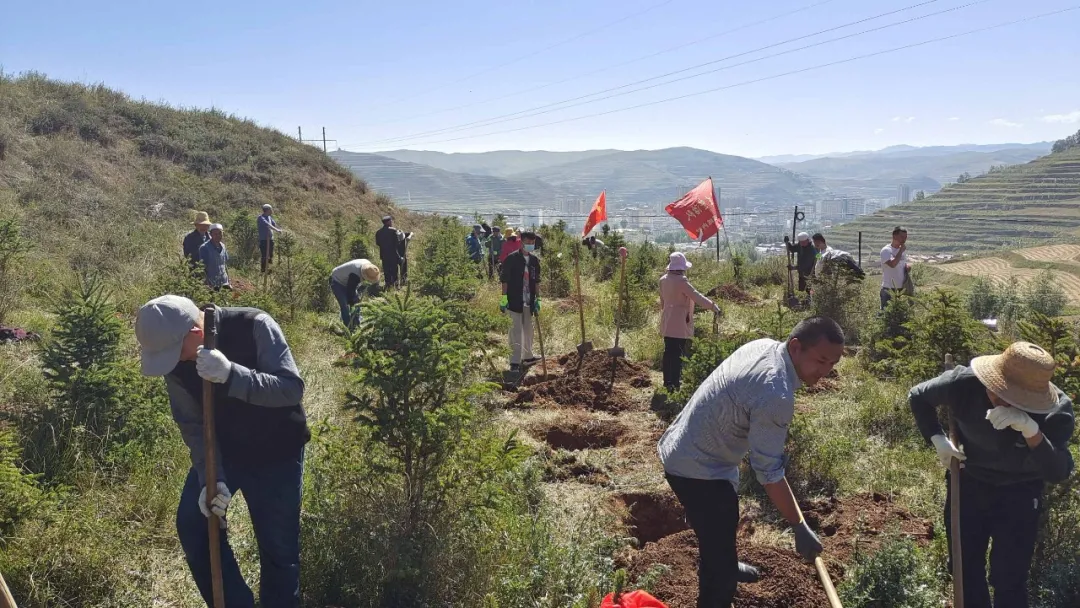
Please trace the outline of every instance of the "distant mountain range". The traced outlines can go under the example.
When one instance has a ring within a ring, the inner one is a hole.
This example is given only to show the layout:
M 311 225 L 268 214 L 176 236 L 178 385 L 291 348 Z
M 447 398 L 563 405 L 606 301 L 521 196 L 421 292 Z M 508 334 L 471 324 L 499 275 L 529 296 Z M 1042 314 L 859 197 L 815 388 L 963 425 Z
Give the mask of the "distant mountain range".
M 597 150 L 580 152 L 544 152 L 502 151 L 472 154 L 456 154 L 403 150 L 371 154 L 337 151 L 330 155 L 376 188 L 391 195 L 398 204 L 418 210 L 430 209 L 479 212 L 492 206 L 510 209 L 556 208 L 562 198 L 591 200 L 605 188 L 611 205 L 657 206 L 666 204 L 711 175 L 731 206 L 744 204 L 765 209 L 807 204 L 827 194 L 803 175 L 750 159 L 691 148 L 672 148 L 652 151 Z
M 786 155 L 752 159 L 686 147 L 638 151 L 596 150 L 565 152 L 504 150 L 480 153 L 447 153 L 427 151 L 399 150 L 368 154 L 339 151 L 330 154 L 377 189 L 391 195 L 397 203 L 413 209 L 464 212 L 504 209 L 558 208 L 561 199 L 591 199 L 606 188 L 610 205 L 661 206 L 710 175 L 722 190 L 724 207 L 740 206 L 764 211 L 796 205 L 809 206 L 830 195 L 854 196 L 885 201 L 894 200 L 900 183 L 932 194 L 965 173 L 975 177 L 995 166 L 1025 163 L 1050 152 L 1050 141 L 1031 144 L 1006 144 L 916 147 L 902 144 L 875 151 L 842 152 L 826 155 Z

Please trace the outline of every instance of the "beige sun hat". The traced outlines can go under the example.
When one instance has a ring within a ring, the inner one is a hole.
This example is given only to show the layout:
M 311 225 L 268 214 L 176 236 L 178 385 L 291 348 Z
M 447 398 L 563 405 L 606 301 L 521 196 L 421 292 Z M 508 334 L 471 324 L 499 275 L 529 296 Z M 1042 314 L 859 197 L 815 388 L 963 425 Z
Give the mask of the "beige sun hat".
M 380 269 L 374 264 L 369 262 L 365 264 L 362 261 L 361 266 L 361 274 L 363 279 L 371 283 L 375 283 L 379 281 L 380 275 Z
M 1009 346 L 1002 354 L 978 357 L 972 360 L 971 365 L 972 370 L 985 387 L 1010 404 L 1026 412 L 1039 414 L 1051 411 L 1057 405 L 1059 389 L 1051 383 L 1056 365 L 1054 359 L 1046 350 L 1037 345 L 1026 342 L 1016 342 Z
M 212 223 L 210 220 L 207 212 L 200 211 L 195 213 L 194 225 L 203 225 L 208 226 Z

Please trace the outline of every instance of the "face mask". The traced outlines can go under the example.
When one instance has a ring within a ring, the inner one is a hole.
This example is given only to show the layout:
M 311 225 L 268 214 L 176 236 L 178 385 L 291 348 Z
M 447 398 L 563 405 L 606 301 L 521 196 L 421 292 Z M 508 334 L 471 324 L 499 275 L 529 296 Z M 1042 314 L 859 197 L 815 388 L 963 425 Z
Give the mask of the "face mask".
M 535 246 L 534 244 L 524 244 L 523 246 L 524 250 L 528 252 L 532 252 L 534 250 Z

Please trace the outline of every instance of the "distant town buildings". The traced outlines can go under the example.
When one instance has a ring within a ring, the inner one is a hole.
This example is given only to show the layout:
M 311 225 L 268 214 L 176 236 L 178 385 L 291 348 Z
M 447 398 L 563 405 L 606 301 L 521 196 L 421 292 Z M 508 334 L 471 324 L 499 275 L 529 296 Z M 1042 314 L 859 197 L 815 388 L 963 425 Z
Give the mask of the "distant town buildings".
M 911 187 L 907 184 L 901 184 L 898 186 L 897 199 L 897 204 L 902 204 L 910 202 L 912 199 L 912 194 Z

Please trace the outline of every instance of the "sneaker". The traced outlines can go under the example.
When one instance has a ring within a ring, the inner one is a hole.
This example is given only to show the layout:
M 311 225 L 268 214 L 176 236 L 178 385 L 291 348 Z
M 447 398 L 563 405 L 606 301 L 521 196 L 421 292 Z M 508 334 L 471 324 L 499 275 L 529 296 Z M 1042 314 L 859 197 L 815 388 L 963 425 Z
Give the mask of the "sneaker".
M 523 360 L 522 365 L 530 366 L 538 363 L 542 360 L 538 357 L 531 357 Z
M 511 364 L 510 367 L 510 372 L 514 373 L 518 373 L 521 369 L 521 365 L 519 364 Z

